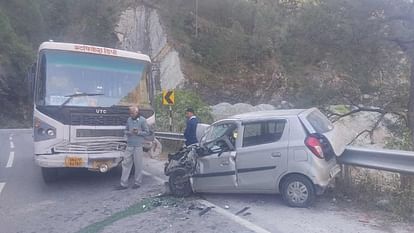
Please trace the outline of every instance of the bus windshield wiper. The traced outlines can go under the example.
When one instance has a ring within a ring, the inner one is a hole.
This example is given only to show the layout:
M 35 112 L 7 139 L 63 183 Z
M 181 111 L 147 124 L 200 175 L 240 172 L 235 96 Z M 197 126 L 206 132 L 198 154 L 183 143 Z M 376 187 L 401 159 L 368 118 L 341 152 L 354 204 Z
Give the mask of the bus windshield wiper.
M 104 94 L 100 93 L 87 93 L 81 92 L 83 93 L 77 93 L 69 95 L 64 96 L 66 97 L 70 97 L 68 99 L 63 102 L 60 106 L 64 106 L 74 98 L 77 97 L 94 96 L 99 96 Z

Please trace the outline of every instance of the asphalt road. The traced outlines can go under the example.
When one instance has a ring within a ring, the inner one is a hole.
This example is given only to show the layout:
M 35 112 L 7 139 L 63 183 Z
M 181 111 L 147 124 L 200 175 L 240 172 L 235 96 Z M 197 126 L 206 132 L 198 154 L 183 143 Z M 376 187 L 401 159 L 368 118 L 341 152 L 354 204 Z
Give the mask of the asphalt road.
M 113 189 L 119 183 L 120 171 L 114 170 L 105 174 L 91 172 L 84 170 L 69 170 L 63 171 L 58 182 L 47 184 L 43 182 L 40 168 L 34 163 L 32 138 L 30 130 L 0 130 L 0 233 L 65 232 L 172 232 L 254 232 L 250 228 L 225 217 L 216 211 L 208 211 L 200 217 L 200 212 L 207 207 L 198 201 L 198 198 L 180 199 L 169 197 L 157 197 L 165 191 L 165 187 L 161 179 L 145 173 L 142 187 L 136 190 L 130 189 L 119 191 Z
M 225 195 L 219 194 L 199 195 L 186 199 L 177 199 L 169 197 L 157 197 L 165 191 L 163 182 L 166 178 L 162 174 L 162 161 L 145 159 L 145 174 L 142 187 L 137 190 L 130 189 L 119 191 L 112 190 L 119 181 L 120 174 L 117 170 L 104 174 L 90 172 L 83 170 L 68 170 L 63 172 L 58 182 L 46 185 L 42 180 L 40 168 L 36 166 L 33 160 L 33 145 L 30 130 L 0 130 L 0 233 L 30 232 L 187 232 L 260 232 L 293 233 L 299 232 L 322 233 L 358 232 L 363 233 L 403 233 L 414 232 L 413 224 L 400 222 L 388 219 L 386 215 L 373 211 L 365 211 L 357 209 L 352 205 L 347 206 L 335 204 L 327 197 L 319 198 L 313 207 L 306 209 L 287 208 L 278 195 Z M 205 207 L 214 207 L 204 213 Z M 237 215 L 241 210 L 245 210 Z

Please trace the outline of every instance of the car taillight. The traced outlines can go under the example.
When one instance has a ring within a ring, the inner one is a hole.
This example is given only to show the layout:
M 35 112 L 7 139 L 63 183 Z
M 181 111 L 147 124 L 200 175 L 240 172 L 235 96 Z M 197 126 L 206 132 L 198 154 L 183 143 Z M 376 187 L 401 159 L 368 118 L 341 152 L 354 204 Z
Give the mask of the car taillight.
M 321 143 L 320 143 L 319 139 L 314 136 L 310 135 L 305 140 L 305 145 L 311 150 L 314 155 L 321 159 L 324 159 L 324 156 Z

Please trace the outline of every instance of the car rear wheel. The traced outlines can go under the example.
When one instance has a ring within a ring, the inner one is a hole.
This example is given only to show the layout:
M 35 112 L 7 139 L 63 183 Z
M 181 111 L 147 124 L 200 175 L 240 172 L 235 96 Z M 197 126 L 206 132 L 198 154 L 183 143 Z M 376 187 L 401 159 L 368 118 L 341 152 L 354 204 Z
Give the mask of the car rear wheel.
M 58 169 L 56 168 L 47 168 L 43 167 L 41 168 L 42 172 L 42 176 L 45 183 L 50 183 L 54 182 L 58 180 Z
M 174 196 L 181 197 L 186 197 L 192 194 L 192 190 L 191 185 L 189 178 L 186 173 L 185 170 L 177 170 L 173 172 L 172 172 L 169 177 L 169 187 L 171 192 Z
M 302 208 L 307 207 L 312 204 L 315 198 L 315 191 L 314 186 L 311 181 L 307 178 L 301 175 L 295 175 L 291 175 L 284 179 L 281 192 L 283 199 L 289 206 Z

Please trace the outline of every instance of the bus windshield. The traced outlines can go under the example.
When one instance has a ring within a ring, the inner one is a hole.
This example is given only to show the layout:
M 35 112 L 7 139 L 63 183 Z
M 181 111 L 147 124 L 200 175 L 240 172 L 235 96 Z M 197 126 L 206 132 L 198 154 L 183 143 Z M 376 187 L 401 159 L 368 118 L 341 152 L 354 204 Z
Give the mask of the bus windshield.
M 92 106 L 103 107 L 108 107 L 116 105 L 149 105 L 149 99 L 147 85 L 147 68 L 148 62 L 135 59 L 75 52 L 55 50 L 47 50 L 41 53 L 39 74 L 37 81 L 37 96 L 36 101 L 38 105 Z

